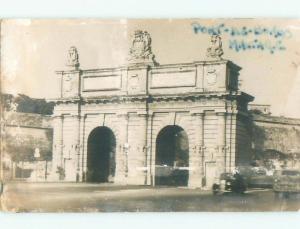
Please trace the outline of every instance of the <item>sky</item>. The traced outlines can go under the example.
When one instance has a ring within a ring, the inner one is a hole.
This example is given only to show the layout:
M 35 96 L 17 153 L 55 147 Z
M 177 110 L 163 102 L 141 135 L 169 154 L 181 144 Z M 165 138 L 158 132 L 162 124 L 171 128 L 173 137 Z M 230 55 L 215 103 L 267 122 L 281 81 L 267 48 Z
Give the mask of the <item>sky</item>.
M 81 69 L 89 69 L 125 66 L 133 32 L 138 29 L 149 31 L 152 38 L 152 50 L 160 64 L 185 63 L 204 60 L 210 39 L 210 33 L 219 32 L 222 39 L 224 53 L 223 58 L 230 60 L 241 67 L 240 76 L 240 89 L 245 92 L 256 97 L 254 103 L 271 105 L 271 110 L 274 115 L 284 115 L 290 117 L 300 117 L 300 71 L 296 68 L 300 62 L 300 20 L 250 19 L 184 19 L 128 20 L 124 19 L 104 20 L 97 19 L 71 20 L 27 20 L 8 19 L 1 22 L 1 60 L 2 92 L 17 94 L 21 93 L 36 98 L 53 98 L 58 97 L 59 86 L 58 77 L 54 72 L 66 69 L 67 52 L 72 45 L 78 48 Z

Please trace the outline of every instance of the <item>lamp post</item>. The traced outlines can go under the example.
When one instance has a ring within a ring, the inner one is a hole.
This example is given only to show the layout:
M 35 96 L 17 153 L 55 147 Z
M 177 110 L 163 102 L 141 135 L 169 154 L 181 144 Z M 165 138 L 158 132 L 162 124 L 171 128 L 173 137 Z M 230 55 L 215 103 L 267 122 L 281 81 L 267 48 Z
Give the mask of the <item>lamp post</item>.
M 35 171 L 36 175 L 36 183 L 37 181 L 37 170 L 38 172 L 37 168 L 38 166 L 37 165 L 38 161 L 37 161 L 39 157 L 40 159 L 40 149 L 39 148 L 35 148 L 34 155 L 36 167 Z

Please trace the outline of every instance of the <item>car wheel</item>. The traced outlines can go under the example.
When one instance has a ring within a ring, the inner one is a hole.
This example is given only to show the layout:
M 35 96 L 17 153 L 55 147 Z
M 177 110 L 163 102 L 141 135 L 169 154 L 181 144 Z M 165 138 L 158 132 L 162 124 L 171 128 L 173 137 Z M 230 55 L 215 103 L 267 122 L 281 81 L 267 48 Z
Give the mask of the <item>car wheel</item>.
M 275 198 L 279 199 L 283 198 L 283 193 L 281 192 L 275 192 Z
M 218 190 L 213 190 L 213 195 L 217 195 L 219 193 Z
M 212 188 L 213 194 L 213 195 L 217 195 L 219 193 L 219 189 L 220 190 L 218 185 L 217 184 L 213 184 Z
M 286 192 L 285 192 L 283 196 L 285 197 L 283 198 L 289 198 L 290 197 L 290 193 Z

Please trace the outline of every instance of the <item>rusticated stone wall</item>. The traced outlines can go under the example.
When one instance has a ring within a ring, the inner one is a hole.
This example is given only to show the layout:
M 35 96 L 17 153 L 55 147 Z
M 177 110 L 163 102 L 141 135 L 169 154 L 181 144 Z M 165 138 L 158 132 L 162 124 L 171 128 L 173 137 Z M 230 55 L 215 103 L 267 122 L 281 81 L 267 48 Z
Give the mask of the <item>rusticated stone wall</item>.
M 279 151 L 285 154 L 293 152 L 300 153 L 300 119 L 295 119 L 282 117 L 278 117 L 267 115 L 257 115 L 253 114 L 253 146 L 256 151 L 261 152 L 268 150 L 274 150 Z
M 8 180 L 18 178 L 23 178 L 16 174 L 17 169 L 22 169 L 17 166 L 26 163 L 33 164 L 35 160 L 44 161 L 52 161 L 52 147 L 53 137 L 52 118 L 48 116 L 29 113 L 21 113 L 9 111 L 4 112 L 4 124 L 2 127 L 1 137 L 2 163 L 1 167 L 3 174 L 3 179 Z M 34 152 L 37 147 L 40 152 L 40 157 L 35 159 Z M 42 179 L 46 178 L 44 175 Z

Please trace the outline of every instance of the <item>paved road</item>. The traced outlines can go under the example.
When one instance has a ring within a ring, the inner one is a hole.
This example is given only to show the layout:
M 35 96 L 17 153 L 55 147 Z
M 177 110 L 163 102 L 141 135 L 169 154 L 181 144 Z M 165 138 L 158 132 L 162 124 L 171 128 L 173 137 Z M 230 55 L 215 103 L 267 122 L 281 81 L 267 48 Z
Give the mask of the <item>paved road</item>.
M 43 183 L 10 183 L 5 185 L 5 189 L 2 198 L 2 207 L 4 211 L 27 212 L 121 212 L 135 212 L 140 211 L 145 212 L 196 211 L 298 211 L 300 208 L 300 196 L 294 196 L 279 199 L 274 196 L 272 190 L 254 189 L 248 191 L 242 195 L 227 193 L 221 195 L 213 196 L 210 191 L 203 191 L 196 189 L 161 187 L 133 186 L 117 186 L 109 184 Z

